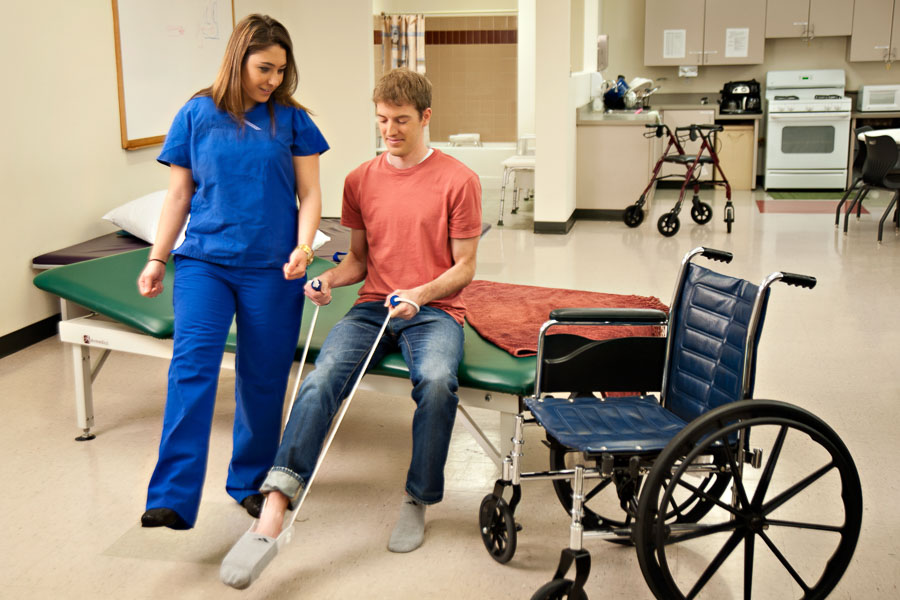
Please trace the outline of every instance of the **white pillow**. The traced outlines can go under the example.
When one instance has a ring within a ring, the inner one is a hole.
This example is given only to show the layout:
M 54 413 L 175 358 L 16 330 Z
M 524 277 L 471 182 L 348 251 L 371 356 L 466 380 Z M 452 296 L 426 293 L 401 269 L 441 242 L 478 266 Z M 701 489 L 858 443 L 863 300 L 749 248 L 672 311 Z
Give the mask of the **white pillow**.
M 134 236 L 152 244 L 155 242 L 158 225 L 167 190 L 164 189 L 150 193 L 113 209 L 102 217 Z M 184 227 L 177 237 L 174 247 L 178 247 L 184 240 Z
M 111 210 L 101 218 L 111 222 L 132 235 L 152 244 L 155 242 L 158 224 L 167 190 L 159 190 L 138 198 Z M 332 239 L 317 229 L 312 246 L 314 251 Z M 174 246 L 175 249 L 184 241 L 186 224 L 179 233 Z

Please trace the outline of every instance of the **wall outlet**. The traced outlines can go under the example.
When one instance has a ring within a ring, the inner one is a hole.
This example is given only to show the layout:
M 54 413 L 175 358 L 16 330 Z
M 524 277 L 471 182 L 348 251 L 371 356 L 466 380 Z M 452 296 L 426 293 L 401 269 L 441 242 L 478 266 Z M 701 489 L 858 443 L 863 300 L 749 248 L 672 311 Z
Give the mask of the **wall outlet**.
M 688 65 L 686 66 L 678 66 L 678 77 L 698 77 L 698 67 L 695 65 Z

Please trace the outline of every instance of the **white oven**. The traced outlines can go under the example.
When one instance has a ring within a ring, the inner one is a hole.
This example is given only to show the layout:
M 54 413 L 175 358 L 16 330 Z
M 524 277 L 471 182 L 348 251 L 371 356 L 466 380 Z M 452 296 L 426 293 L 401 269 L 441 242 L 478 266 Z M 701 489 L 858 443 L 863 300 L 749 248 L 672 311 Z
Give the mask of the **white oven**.
M 831 112 L 769 113 L 766 149 L 766 175 L 765 188 L 828 188 L 843 189 L 846 184 L 849 143 L 850 114 Z
M 823 189 L 844 189 L 846 185 L 850 137 L 850 125 L 852 101 L 844 96 L 844 72 L 840 70 L 813 70 L 809 71 L 771 71 L 767 73 L 765 169 L 764 188 Z

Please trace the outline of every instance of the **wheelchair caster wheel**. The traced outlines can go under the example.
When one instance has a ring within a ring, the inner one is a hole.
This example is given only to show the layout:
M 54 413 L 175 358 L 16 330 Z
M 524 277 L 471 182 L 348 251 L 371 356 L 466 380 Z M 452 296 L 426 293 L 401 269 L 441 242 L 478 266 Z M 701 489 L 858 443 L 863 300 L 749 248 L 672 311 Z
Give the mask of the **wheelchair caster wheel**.
M 532 596 L 530 600 L 561 600 L 565 599 L 574 600 L 587 600 L 587 597 L 583 589 L 578 590 L 573 593 L 572 589 L 574 582 L 568 579 L 554 579 L 540 587 Z
M 497 562 L 504 564 L 512 558 L 516 550 L 517 536 L 517 526 L 514 520 L 513 512 L 503 498 L 498 498 L 489 493 L 483 500 L 479 512 L 479 524 L 482 540 L 489 553 Z
M 712 208 L 709 204 L 701 201 L 699 201 L 693 205 L 691 209 L 691 218 L 698 224 L 704 224 L 710 221 L 713 213 Z
M 659 219 L 657 225 L 658 230 L 663 236 L 668 237 L 674 236 L 678 231 L 680 227 L 680 223 L 678 217 L 671 213 L 664 213 Z
M 623 212 L 623 222 L 629 227 L 634 228 L 639 226 L 642 222 L 644 218 L 644 211 L 639 205 L 630 205 Z M 643 195 L 640 199 L 643 200 Z

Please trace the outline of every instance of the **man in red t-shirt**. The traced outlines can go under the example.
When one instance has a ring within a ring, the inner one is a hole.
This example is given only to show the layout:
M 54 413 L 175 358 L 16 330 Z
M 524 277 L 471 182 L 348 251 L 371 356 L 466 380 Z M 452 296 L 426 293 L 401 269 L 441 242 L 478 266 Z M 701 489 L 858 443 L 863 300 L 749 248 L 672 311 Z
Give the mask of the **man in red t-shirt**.
M 380 131 L 387 151 L 354 169 L 345 180 L 341 223 L 352 229 L 350 251 L 338 266 L 320 275 L 320 291 L 307 284 L 306 295 L 319 306 L 331 302 L 331 289 L 365 280 L 353 309 L 330 331 L 312 371 L 302 384 L 273 466 L 260 490 L 268 497 L 255 531 L 246 533 L 223 561 L 221 575 L 224 582 L 235 587 L 247 587 L 278 550 L 273 540 L 280 534 L 285 511 L 296 502 L 312 473 L 332 419 L 352 387 L 389 311 L 392 317 L 372 359 L 374 365 L 388 352 L 400 350 L 409 367 L 416 407 L 412 428 L 413 448 L 400 515 L 387 547 L 394 552 L 410 552 L 424 541 L 424 508 L 443 499 L 443 474 L 458 401 L 457 371 L 463 348 L 462 322 L 466 311 L 459 293 L 473 279 L 481 224 L 481 191 L 478 176 L 457 160 L 425 144 L 425 131 L 431 116 L 431 84 L 423 75 L 397 68 L 381 78 L 373 94 Z M 395 294 L 409 301 L 392 308 L 386 298 Z

